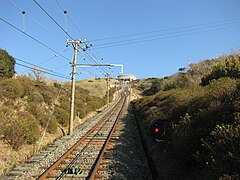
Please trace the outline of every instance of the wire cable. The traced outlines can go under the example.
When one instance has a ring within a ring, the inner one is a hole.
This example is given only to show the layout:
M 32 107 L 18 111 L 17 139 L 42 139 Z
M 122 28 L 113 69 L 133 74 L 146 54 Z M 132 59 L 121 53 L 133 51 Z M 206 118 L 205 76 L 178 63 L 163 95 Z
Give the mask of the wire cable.
M 33 64 L 18 58 L 13 57 L 15 58 L 14 59 L 19 61 L 25 63 L 34 67 L 37 67 L 39 71 L 40 70 L 43 70 L 48 72 L 53 73 L 57 75 L 63 76 L 65 75 L 57 72 L 52 71 L 54 70 L 50 70 L 46 68 L 42 67 L 38 65 Z
M 40 65 L 41 65 L 53 60 L 53 59 L 58 57 L 58 54 L 55 54 L 55 55 L 47 59 L 46 60 L 39 63 L 37 64 Z M 69 48 L 64 50 L 59 54 L 63 54 L 69 50 L 71 49 Z
M 83 33 L 81 32 L 79 27 L 78 27 L 73 19 L 73 17 L 72 19 L 68 13 L 67 13 L 66 9 L 64 9 L 62 5 L 57 1 L 59 0 L 55 0 L 57 4 L 61 9 L 64 13 L 65 14 L 66 14 L 69 19 L 73 24 L 80 34 L 86 39 L 87 39 Z
M 65 16 L 66 14 L 67 16 L 78 31 L 85 39 L 87 39 L 85 35 L 80 31 L 80 29 L 74 21 L 73 18 L 71 18 L 67 10 L 60 4 L 58 0 L 55 0 L 57 4 L 63 12 Z M 91 53 L 95 59 L 93 62 L 97 64 L 101 64 L 101 62 L 98 62 L 98 58 L 96 56 L 92 51 Z M 90 57 L 88 57 L 92 60 L 94 58 Z
M 42 11 L 55 23 L 65 34 L 73 40 L 74 38 L 70 35 L 69 34 L 67 31 L 65 31 L 63 27 L 49 14 L 36 0 L 33 0 Z
M 91 40 L 91 42 L 100 41 L 104 41 L 114 39 L 124 38 L 134 36 L 138 36 L 148 34 L 150 34 L 164 32 L 173 31 L 181 29 L 187 29 L 197 27 L 206 26 L 210 25 L 226 23 L 234 21 L 239 21 L 240 19 L 240 18 L 235 18 L 231 19 L 219 21 L 216 21 L 212 22 L 199 24 L 190 26 L 181 26 L 183 27 L 170 28 L 158 30 L 145 32 L 135 33 L 131 34 L 123 35 L 108 37 L 104 38 L 96 39 Z
M 213 31 L 222 30 L 227 28 L 239 26 L 240 25 L 230 25 L 232 26 L 221 27 L 212 29 L 204 30 L 198 29 L 202 31 L 197 31 L 189 33 L 180 32 L 174 33 L 169 33 L 169 35 L 165 34 L 165 37 L 164 35 L 158 36 L 152 36 L 150 37 L 155 37 L 157 38 L 152 38 L 148 39 L 145 36 L 146 40 L 141 40 L 144 38 L 138 38 L 130 40 L 114 42 L 103 45 L 93 46 L 94 49 L 98 49 L 109 48 L 114 47 L 127 45 L 134 44 L 144 43 L 147 42 L 159 40 L 172 38 L 176 37 L 180 37 L 192 35 L 197 34 L 209 32 Z M 178 34 L 181 33 L 183 34 Z M 185 32 L 187 32 L 186 30 Z
M 25 12 L 26 16 L 30 18 L 31 20 L 37 24 L 42 28 L 48 33 L 52 36 L 57 40 L 60 42 L 65 44 L 65 41 L 63 41 L 59 38 L 52 32 L 49 30 L 39 22 L 31 16 L 18 6 L 10 0 L 8 0 L 10 3 L 22 13 Z
M 53 52 L 57 54 L 65 59 L 69 61 L 71 61 L 70 59 L 62 55 L 55 50 L 50 47 L 37 39 L 25 32 L 18 28 L 12 24 L 1 18 L 0 19 L 2 21 L 13 28 L 27 36 L 36 42 L 40 44 Z
M 200 28 L 193 28 L 185 30 L 173 32 L 165 33 L 166 34 L 155 35 L 142 37 L 131 39 L 124 40 L 113 42 L 106 43 L 98 45 L 95 46 L 101 46 L 115 44 L 126 42 L 134 41 L 139 40 L 148 39 L 150 38 L 169 35 L 182 33 L 195 31 L 196 30 L 202 30 L 203 28 L 203 31 L 206 27 L 206 29 L 217 28 L 219 26 L 220 26 L 219 29 L 222 25 L 224 29 L 225 24 L 226 25 L 231 25 L 233 23 L 240 23 L 240 21 L 236 21 L 238 22 L 230 22 L 226 23 L 213 26 L 204 27 Z
M 53 73 L 48 72 L 43 70 L 39 70 L 38 68 L 38 71 L 48 74 L 53 76 L 58 77 L 65 79 L 72 80 L 64 76 L 57 75 Z M 34 69 L 32 67 L 19 63 L 16 62 L 15 64 L 29 69 Z
M 89 57 L 91 59 L 94 64 L 102 64 L 100 63 L 99 63 L 92 57 L 86 52 L 84 51 L 88 58 Z M 103 71 L 106 73 L 108 72 L 101 66 L 100 67 L 102 70 Z

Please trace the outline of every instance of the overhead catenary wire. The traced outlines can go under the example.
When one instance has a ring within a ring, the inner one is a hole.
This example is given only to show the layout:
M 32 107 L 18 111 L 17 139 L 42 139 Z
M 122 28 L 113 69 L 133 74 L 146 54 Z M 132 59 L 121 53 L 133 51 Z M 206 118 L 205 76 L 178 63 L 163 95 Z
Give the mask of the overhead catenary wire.
M 60 55 L 56 54 L 55 55 L 37 64 L 40 65 L 41 65 L 53 60 L 53 59 L 58 57 Z M 71 49 L 69 48 L 62 51 L 58 53 L 60 54 L 63 54 L 69 50 Z
M 55 70 L 50 70 L 46 68 L 42 67 L 41 66 L 30 63 L 27 61 L 17 58 L 14 57 L 15 60 L 25 63 L 32 66 L 32 69 L 34 67 L 38 69 L 36 70 L 41 70 L 52 73 L 56 74 L 57 75 L 64 76 L 66 75 L 53 71 Z
M 139 40 L 141 39 L 142 40 L 151 38 L 164 36 L 169 35 L 182 33 L 195 31 L 195 30 L 210 29 L 211 31 L 211 28 L 217 28 L 217 27 L 221 28 L 223 26 L 224 29 L 225 25 L 231 25 L 233 23 L 240 23 L 239 19 L 238 21 L 234 22 L 230 22 L 216 25 L 213 26 L 213 25 L 205 27 L 195 28 L 186 29 L 181 31 L 171 32 L 170 32 L 163 34 L 155 35 L 140 37 L 132 39 L 128 39 L 119 41 L 106 43 L 98 45 L 95 46 L 101 46 L 113 44 L 119 44 L 117 43 L 127 42 Z
M 70 20 L 81 35 L 86 39 L 87 39 L 85 35 L 80 31 L 80 29 L 71 17 L 66 9 L 60 4 L 58 0 L 55 0 L 58 5 L 63 12 L 65 16 L 66 14 L 67 16 Z M 96 56 L 93 52 L 90 53 L 94 56 L 92 58 L 88 53 L 87 55 L 90 60 L 95 64 L 101 64 L 101 62 L 98 62 L 98 58 Z M 101 68 L 102 70 L 106 72 L 102 67 Z
M 1 18 L 0 19 L 2 21 L 13 28 L 27 36 L 36 42 L 40 44 L 51 51 L 57 54 L 65 59 L 69 61 L 71 61 L 70 59 L 62 55 L 55 50 L 50 47 L 44 43 L 34 37 L 23 31 L 7 21 Z
M 52 32 L 49 30 L 43 25 L 31 16 L 25 11 L 22 9 L 17 5 L 10 0 L 8 0 L 10 3 L 22 13 L 25 12 L 24 14 L 34 22 L 40 26 L 42 28 L 48 33 L 52 36 L 57 40 L 60 42 L 65 44 L 65 41 L 63 41 L 59 38 Z
M 84 67 L 79 67 L 85 70 L 86 72 L 92 76 L 96 77 L 100 77 L 99 76 L 93 73 L 86 68 Z M 82 60 L 88 61 L 84 58 L 83 57 L 83 56 L 79 54 L 80 57 L 84 59 Z
M 73 40 L 74 38 L 65 30 L 64 29 L 50 14 L 35 0 L 33 0 L 38 7 L 53 21 L 67 36 Z
M 222 30 L 228 28 L 239 26 L 240 25 L 228 25 L 230 26 L 220 27 L 217 28 L 204 30 L 198 29 L 202 31 L 194 31 L 189 33 L 181 32 L 170 33 L 163 35 L 153 36 L 146 38 L 148 37 L 143 37 L 129 40 L 114 42 L 104 44 L 100 45 L 93 46 L 93 49 L 99 49 L 115 47 L 127 45 L 143 43 L 152 41 L 156 41 L 159 40 L 172 38 L 177 37 L 182 37 L 196 34 L 209 32 L 213 31 Z M 141 40 L 144 39 L 146 40 Z
M 233 19 L 229 19 L 218 21 L 216 21 L 205 23 L 193 25 L 188 25 L 179 27 L 171 28 L 162 29 L 158 30 L 143 32 L 135 33 L 124 35 L 119 35 L 110 37 L 95 39 L 91 40 L 91 42 L 104 41 L 108 41 L 108 40 L 124 38 L 135 36 L 139 36 L 149 34 L 154 34 L 162 32 L 166 32 L 178 30 L 183 29 L 188 29 L 198 27 L 204 26 L 215 25 L 220 24 L 233 22 L 240 21 L 240 18 L 231 18 Z
M 55 0 L 57 4 L 61 9 L 64 13 L 65 14 L 66 14 L 69 19 L 73 24 L 78 31 L 83 37 L 83 38 L 87 39 L 85 35 L 81 32 L 79 27 L 77 25 L 73 19 L 69 14 L 67 10 L 66 12 L 66 8 L 65 10 L 62 5 L 57 1 L 59 0 Z
M 22 33 L 38 43 L 42 45 L 55 53 L 54 57 L 52 57 L 45 61 L 40 64 L 45 63 L 56 57 L 58 55 L 69 61 L 71 61 L 71 60 L 64 56 L 59 53 L 47 45 L 36 38 L 32 36 L 23 30 L 20 29 L 14 25 L 7 21 L 1 18 L 1 22 L 2 21 L 18 31 Z M 40 23 L 32 17 L 29 15 L 22 9 L 17 5 L 10 0 L 8 0 L 11 4 L 21 12 L 27 15 L 27 17 L 28 17 L 37 24 L 41 26 L 43 29 L 53 36 L 58 40 L 62 42 L 59 38 L 58 38 L 50 31 Z M 51 16 L 51 15 L 47 13 L 44 9 L 38 2 L 34 0 L 35 3 L 51 18 L 56 24 L 60 26 Z M 70 16 L 68 16 L 71 21 L 75 26 L 78 30 L 79 31 L 80 31 L 76 24 Z M 86 69 L 84 67 L 85 71 L 86 71 L 90 74 L 97 77 L 98 76 L 92 73 Z M 18 63 L 18 65 L 23 66 L 27 68 L 31 69 L 30 67 L 23 64 Z M 46 71 L 51 71 L 47 69 L 43 70 L 40 71 L 44 71 L 42 72 L 46 73 L 48 72 Z M 37 65 L 29 64 L 36 67 L 40 67 L 41 66 Z M 53 75 L 52 71 L 49 73 L 50 72 L 47 73 L 52 75 Z M 69 35 L 66 31 L 65 29 L 65 34 L 66 32 L 68 36 Z M 57 74 L 62 77 L 62 74 Z M 61 29 L 64 31 L 64 30 L 62 27 Z M 93 59 L 92 57 L 89 59 Z M 85 37 L 82 33 L 81 34 Z M 88 55 L 89 57 L 91 56 L 89 55 Z M 71 38 L 70 35 L 69 37 Z M 40 69 L 42 69 L 41 67 Z
M 65 79 L 70 80 L 72 80 L 64 76 L 62 76 L 52 73 L 42 70 L 38 70 L 40 69 L 37 70 L 46 74 L 53 75 L 51 76 L 59 77 Z M 20 63 L 16 62 L 15 64 L 29 69 L 33 69 L 34 68 Z
M 100 63 L 99 63 L 92 57 L 86 52 L 84 53 L 88 56 L 86 57 L 89 57 L 94 64 L 102 64 Z M 108 72 L 101 66 L 100 67 L 102 70 L 103 71 L 106 73 Z

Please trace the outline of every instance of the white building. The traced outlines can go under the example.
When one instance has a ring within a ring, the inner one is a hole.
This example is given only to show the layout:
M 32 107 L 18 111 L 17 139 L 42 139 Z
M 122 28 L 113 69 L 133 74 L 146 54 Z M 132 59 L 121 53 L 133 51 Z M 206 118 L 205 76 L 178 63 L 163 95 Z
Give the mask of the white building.
M 118 79 L 124 81 L 131 81 L 136 80 L 136 76 L 132 74 L 122 74 L 118 76 Z

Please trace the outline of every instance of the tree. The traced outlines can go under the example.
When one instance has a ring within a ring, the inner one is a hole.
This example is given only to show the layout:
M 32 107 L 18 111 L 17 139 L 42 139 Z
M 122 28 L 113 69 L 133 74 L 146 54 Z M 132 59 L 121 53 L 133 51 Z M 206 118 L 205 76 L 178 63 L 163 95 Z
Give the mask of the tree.
M 187 69 L 182 67 L 178 69 L 179 72 L 183 72 Z
M 206 85 L 210 84 L 211 81 L 215 79 L 215 80 L 219 79 L 223 77 L 229 77 L 235 79 L 236 79 L 240 78 L 240 56 L 236 56 L 230 55 L 231 56 L 227 57 L 224 63 L 220 63 L 213 67 L 212 71 L 211 73 L 207 75 L 202 78 L 202 85 Z
M 35 77 L 35 81 L 38 82 L 43 82 L 44 80 L 44 74 L 41 70 L 40 71 L 38 67 L 34 66 L 31 68 L 31 70 L 33 73 Z
M 0 77 L 5 77 L 10 78 L 14 76 L 15 72 L 15 63 L 16 63 L 13 57 L 9 55 L 7 51 L 5 50 L 0 49 Z

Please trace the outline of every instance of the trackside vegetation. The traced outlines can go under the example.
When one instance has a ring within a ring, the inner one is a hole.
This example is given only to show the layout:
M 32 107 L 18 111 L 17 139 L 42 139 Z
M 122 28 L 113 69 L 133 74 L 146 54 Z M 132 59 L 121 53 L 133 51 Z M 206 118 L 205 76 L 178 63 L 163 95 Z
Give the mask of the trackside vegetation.
M 0 78 L 0 115 L 1 119 L 0 124 L 0 131 L 1 139 L 10 144 L 15 149 L 19 149 L 24 143 L 30 144 L 35 143 L 39 138 L 43 129 L 45 129 L 49 133 L 55 133 L 59 127 L 64 127 L 68 126 L 69 112 L 69 104 L 70 91 L 67 87 L 57 88 L 53 86 L 48 86 L 43 83 L 38 83 L 29 79 L 18 79 Z M 90 112 L 95 110 L 101 107 L 105 104 L 105 100 L 102 98 L 89 95 L 89 91 L 77 87 L 76 92 L 75 117 L 83 118 Z
M 240 159 L 240 55 L 233 55 L 222 57 L 220 61 L 214 60 L 214 65 L 210 66 L 212 68 L 203 68 L 199 66 L 198 70 L 202 68 L 204 71 L 198 71 L 198 78 L 196 72 L 191 69 L 184 73 L 182 72 L 173 78 L 168 76 L 174 86 L 168 89 L 161 83 L 164 82 L 166 86 L 167 81 L 163 79 L 157 80 L 151 85 L 155 88 L 151 92 L 151 88 L 142 92 L 154 95 L 144 97 L 133 102 L 134 106 L 141 118 L 141 123 L 145 130 L 146 137 L 149 141 L 148 144 L 153 162 L 156 168 L 159 179 L 239 179 Z M 151 131 L 150 127 L 153 122 L 157 122 L 161 125 L 161 142 L 156 142 Z M 193 82 L 188 74 L 191 73 L 196 77 L 198 84 Z M 187 78 L 185 87 L 183 81 L 179 83 L 183 76 Z M 200 64 L 213 64 L 207 61 L 206 63 L 201 62 Z M 159 84 L 158 88 L 155 84 Z
M 7 153 L 4 153 L 4 150 L 0 152 L 0 175 L 13 167 L 15 163 L 19 163 L 22 151 L 27 148 L 32 149 L 37 150 L 38 144 L 45 130 L 50 137 L 58 137 L 66 134 L 69 119 L 70 101 L 70 83 L 50 82 L 38 81 L 30 76 L 22 75 L 16 77 L 14 68 L 15 62 L 14 58 L 9 55 L 6 51 L 0 49 L 0 147 L 4 147 Z M 84 117 L 88 114 L 102 107 L 106 104 L 106 100 L 102 97 L 91 95 L 89 90 L 86 90 L 77 86 L 75 93 L 75 124 L 78 125 L 77 121 Z M 111 101 L 115 89 L 111 89 L 110 96 Z M 34 153 L 32 151 L 28 156 Z

